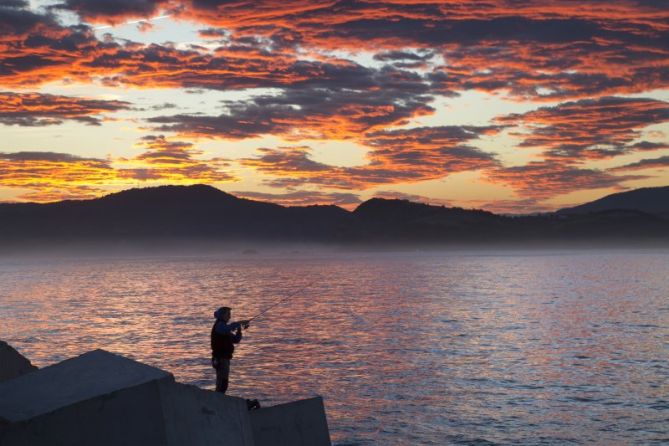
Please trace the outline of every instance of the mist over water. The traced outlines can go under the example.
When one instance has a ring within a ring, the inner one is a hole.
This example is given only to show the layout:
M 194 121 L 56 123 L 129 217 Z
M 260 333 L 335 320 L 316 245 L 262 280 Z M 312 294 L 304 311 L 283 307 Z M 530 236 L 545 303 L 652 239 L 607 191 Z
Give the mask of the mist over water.
M 209 336 L 215 308 L 222 305 L 233 306 L 233 319 L 247 319 L 292 292 L 296 295 L 255 321 L 235 353 L 229 393 L 271 405 L 317 394 L 323 396 L 335 445 L 551 444 L 659 444 L 669 441 L 669 251 L 586 250 L 541 252 L 361 253 L 276 252 L 231 256 L 131 256 L 64 258 L 0 258 L 0 336 L 41 367 L 95 348 L 104 348 L 171 371 L 179 381 L 212 389 L 215 375 L 210 365 Z

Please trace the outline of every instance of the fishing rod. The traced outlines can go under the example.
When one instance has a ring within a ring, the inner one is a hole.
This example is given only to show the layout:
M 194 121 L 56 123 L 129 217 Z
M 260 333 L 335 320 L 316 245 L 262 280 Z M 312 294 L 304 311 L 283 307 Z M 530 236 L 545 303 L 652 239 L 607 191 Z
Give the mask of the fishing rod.
M 263 310 L 251 318 L 247 320 L 247 324 L 254 320 L 258 318 L 264 314 L 271 309 L 290 299 L 298 293 L 308 288 L 317 281 L 314 280 L 299 288 L 273 304 L 267 307 Z

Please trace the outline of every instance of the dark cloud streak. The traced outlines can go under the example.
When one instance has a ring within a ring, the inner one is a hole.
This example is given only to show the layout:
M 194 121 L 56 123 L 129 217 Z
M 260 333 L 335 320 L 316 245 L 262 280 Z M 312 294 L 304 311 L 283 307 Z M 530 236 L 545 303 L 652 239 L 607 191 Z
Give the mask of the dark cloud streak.
M 613 172 L 626 171 L 643 170 L 648 169 L 669 169 L 669 156 L 661 156 L 663 157 L 648 159 L 643 159 L 637 162 L 627 164 L 609 169 L 609 170 Z
M 648 142 L 632 143 L 641 136 L 641 129 L 650 125 L 669 122 L 669 103 L 649 98 L 604 97 L 564 103 L 551 107 L 544 107 L 522 114 L 514 114 L 497 118 L 497 122 L 504 125 L 521 125 L 530 128 L 530 134 L 517 134 L 522 140 L 518 147 L 541 148 L 547 157 L 554 159 L 570 160 L 579 162 L 589 159 L 609 158 L 639 150 L 646 150 L 655 146 Z
M 102 120 L 101 115 L 110 112 L 129 109 L 130 103 L 122 101 L 104 100 L 35 93 L 24 93 L 0 92 L 0 123 L 6 125 L 31 126 L 43 126 L 59 124 L 66 120 L 78 121 L 91 125 L 100 125 Z

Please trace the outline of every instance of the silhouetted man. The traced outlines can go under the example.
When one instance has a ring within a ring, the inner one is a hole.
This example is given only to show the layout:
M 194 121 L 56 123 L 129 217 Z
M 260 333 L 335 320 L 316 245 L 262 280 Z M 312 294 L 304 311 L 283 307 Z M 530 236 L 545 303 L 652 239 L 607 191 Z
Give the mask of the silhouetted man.
M 227 307 L 222 307 L 215 311 L 214 315 L 216 319 L 211 331 L 212 366 L 216 369 L 216 391 L 223 393 L 227 391 L 229 380 L 230 364 L 234 351 L 234 345 L 240 342 L 242 338 L 242 328 L 248 328 L 250 321 L 241 321 L 228 323 L 231 317 L 231 308 Z

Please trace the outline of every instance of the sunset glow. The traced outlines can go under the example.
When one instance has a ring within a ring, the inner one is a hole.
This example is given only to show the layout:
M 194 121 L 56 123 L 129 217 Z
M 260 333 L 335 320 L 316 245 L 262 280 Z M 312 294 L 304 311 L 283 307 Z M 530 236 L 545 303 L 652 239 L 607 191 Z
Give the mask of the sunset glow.
M 124 189 L 167 184 L 209 184 L 239 196 L 288 204 L 332 203 L 350 208 L 374 196 L 407 198 L 418 201 L 515 213 L 553 210 L 626 189 L 669 184 L 669 7 L 655 0 L 518 2 L 512 0 L 458 1 L 397 0 L 348 2 L 299 0 L 240 2 L 185 0 L 145 0 L 127 3 L 110 0 L 7 0 L 0 7 L 0 202 L 37 201 L 93 198 Z

